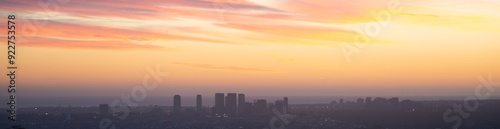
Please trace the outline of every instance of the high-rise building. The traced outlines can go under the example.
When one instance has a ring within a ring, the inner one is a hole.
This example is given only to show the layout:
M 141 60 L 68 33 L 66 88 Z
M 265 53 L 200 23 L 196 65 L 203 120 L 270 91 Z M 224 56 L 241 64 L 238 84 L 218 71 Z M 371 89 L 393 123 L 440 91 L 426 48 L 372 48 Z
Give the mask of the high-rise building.
M 391 98 L 388 100 L 388 104 L 389 103 L 391 107 L 397 107 L 399 104 L 399 98 L 395 97 Z
M 380 108 L 384 108 L 388 105 L 388 101 L 387 98 L 377 97 L 372 101 L 372 104 L 376 107 Z
M 179 95 L 175 95 L 174 98 L 174 112 L 181 112 L 181 96 Z
M 289 110 L 288 101 L 288 97 L 284 97 L 284 110 L 283 114 L 287 114 Z
M 202 109 L 202 96 L 201 95 L 197 95 L 196 100 L 196 111 L 200 112 Z
M 387 99 L 385 98 L 380 97 L 376 97 L 373 101 L 375 103 L 379 104 L 383 103 L 383 104 L 387 103 Z
M 101 116 L 105 116 L 109 115 L 109 113 L 110 109 L 108 104 L 100 104 L 99 107 L 99 112 Z
M 225 104 L 224 93 L 216 93 L 215 96 L 215 105 L 213 110 L 214 114 L 219 115 L 221 115 L 225 113 L 225 108 L 224 110 L 225 106 L 224 106 Z
M 238 94 L 238 106 L 237 104 L 238 108 L 238 114 L 242 114 L 246 112 L 247 108 L 246 110 L 245 101 L 245 95 L 243 94 Z
M 235 115 L 237 112 L 237 94 L 235 93 L 227 93 L 225 104 L 226 109 L 226 113 L 229 115 Z
M 344 102 L 342 98 L 339 99 L 339 104 L 343 104 Z
M 389 103 L 398 103 L 399 102 L 399 98 L 395 97 L 394 97 L 392 98 L 390 98 L 389 101 L 388 99 Z

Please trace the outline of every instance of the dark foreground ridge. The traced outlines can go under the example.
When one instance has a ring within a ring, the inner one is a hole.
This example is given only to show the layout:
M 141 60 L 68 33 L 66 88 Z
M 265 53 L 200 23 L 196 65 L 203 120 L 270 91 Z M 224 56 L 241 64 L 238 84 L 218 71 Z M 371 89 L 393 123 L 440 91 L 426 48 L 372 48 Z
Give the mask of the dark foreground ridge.
M 316 129 L 417 129 L 423 128 L 430 129 L 448 129 L 458 125 L 459 128 L 482 129 L 500 129 L 500 100 L 479 100 L 476 110 L 472 111 L 467 110 L 470 106 L 465 105 L 463 101 L 448 100 L 430 101 L 422 101 L 400 100 L 396 98 L 360 98 L 355 101 L 345 101 L 341 99 L 322 104 L 288 104 L 288 97 L 270 102 L 263 99 L 246 102 L 244 94 L 228 93 L 216 93 L 214 106 L 202 106 L 202 96 L 197 96 L 196 106 L 182 106 L 181 96 L 175 96 L 173 106 L 159 106 L 155 105 L 130 107 L 132 106 L 103 104 L 90 107 L 41 107 L 19 108 L 16 122 L 0 121 L 0 129 L 14 128 L 41 129 L 112 129 L 144 129 L 148 128 L 159 129 L 234 129 L 238 128 L 255 129 L 303 129 L 307 128 Z M 128 112 L 116 112 L 120 109 L 128 109 Z M 5 112 L 1 116 L 9 116 Z

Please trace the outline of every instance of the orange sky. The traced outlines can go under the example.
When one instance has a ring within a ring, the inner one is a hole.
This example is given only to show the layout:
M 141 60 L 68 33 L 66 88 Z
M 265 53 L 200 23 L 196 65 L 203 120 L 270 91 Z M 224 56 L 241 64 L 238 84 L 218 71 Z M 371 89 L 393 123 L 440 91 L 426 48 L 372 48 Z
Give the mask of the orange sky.
M 21 94 L 32 96 L 57 96 L 118 95 L 129 92 L 135 86 L 140 85 L 143 77 L 147 74 L 145 67 L 158 65 L 169 74 L 162 85 L 148 95 L 157 96 L 178 94 L 185 95 L 205 94 L 212 95 L 216 92 L 243 92 L 250 95 L 339 96 L 343 95 L 362 96 L 413 96 L 472 95 L 479 82 L 478 77 L 493 74 L 493 80 L 500 80 L 500 1 L 496 0 L 312 0 L 154 0 L 139 1 L 129 0 L 112 1 L 90 0 L 71 0 L 66 3 L 52 3 L 51 7 L 34 0 L 2 0 L 0 6 L 0 14 L 4 16 L 15 14 L 18 39 L 17 58 L 19 68 L 18 83 Z M 7 17 L 0 21 L 0 28 L 6 28 Z M 7 60 L 3 60 L 1 70 L 5 71 Z M 0 49 L 3 57 L 7 57 L 5 49 Z M 2 39 L 6 40 L 6 35 L 0 35 Z

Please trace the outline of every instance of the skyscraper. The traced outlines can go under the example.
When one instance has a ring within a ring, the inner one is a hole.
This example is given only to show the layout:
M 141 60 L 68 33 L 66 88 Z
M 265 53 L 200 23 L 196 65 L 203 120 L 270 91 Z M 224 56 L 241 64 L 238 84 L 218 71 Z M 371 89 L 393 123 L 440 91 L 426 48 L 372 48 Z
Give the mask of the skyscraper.
M 395 97 L 391 98 L 388 100 L 388 104 L 389 103 L 391 107 L 397 107 L 399 104 L 399 98 Z
M 288 102 L 288 97 L 284 97 L 284 110 L 283 114 L 287 114 L 289 109 Z
M 377 97 L 372 101 L 372 105 L 375 107 L 380 108 L 387 108 L 388 104 L 388 102 L 387 98 Z
M 235 93 L 227 93 L 225 105 L 226 109 L 226 113 L 229 115 L 235 115 L 237 111 L 237 94 Z
M 339 104 L 343 104 L 344 102 L 342 98 L 339 99 Z
M 196 100 L 196 111 L 200 112 L 202 108 L 202 96 L 201 95 L 197 95 Z
M 223 109 L 225 108 L 224 105 L 225 104 L 224 99 L 225 101 L 224 96 L 225 98 L 224 93 L 216 93 L 215 96 L 215 104 L 213 112 L 217 115 L 221 115 L 224 114 L 225 110 Z
M 174 112 L 181 112 L 181 96 L 179 95 L 175 95 L 174 98 Z
M 365 102 L 366 104 L 370 104 L 371 102 L 371 97 L 366 97 Z
M 399 102 L 399 98 L 395 97 L 388 99 L 389 103 L 398 103 Z
M 246 110 L 245 101 L 245 95 L 243 94 L 238 94 L 238 114 L 241 114 L 245 113 L 247 109 Z

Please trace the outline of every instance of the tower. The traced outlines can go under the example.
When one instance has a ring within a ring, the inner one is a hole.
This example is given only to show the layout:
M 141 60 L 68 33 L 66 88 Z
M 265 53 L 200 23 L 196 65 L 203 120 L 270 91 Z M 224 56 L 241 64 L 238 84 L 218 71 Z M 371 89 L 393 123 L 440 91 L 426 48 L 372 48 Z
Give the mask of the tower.
M 196 100 L 196 111 L 199 112 L 201 111 L 202 107 L 202 96 L 201 95 L 197 95 Z
M 174 112 L 181 112 L 181 96 L 179 95 L 175 95 L 174 98 Z
M 225 105 L 226 109 L 226 113 L 229 115 L 235 115 L 237 111 L 237 94 L 235 93 L 227 93 Z
M 284 100 L 284 110 L 283 114 L 287 114 L 289 110 L 288 101 L 288 97 L 284 97 L 283 102 Z
M 243 94 L 238 94 L 238 114 L 242 114 L 246 112 L 245 99 L 245 95 Z
M 215 104 L 213 112 L 216 114 L 214 115 L 220 115 L 224 114 L 225 110 L 224 109 L 225 100 L 224 99 L 225 95 L 224 97 L 224 93 L 216 93 L 215 96 Z

